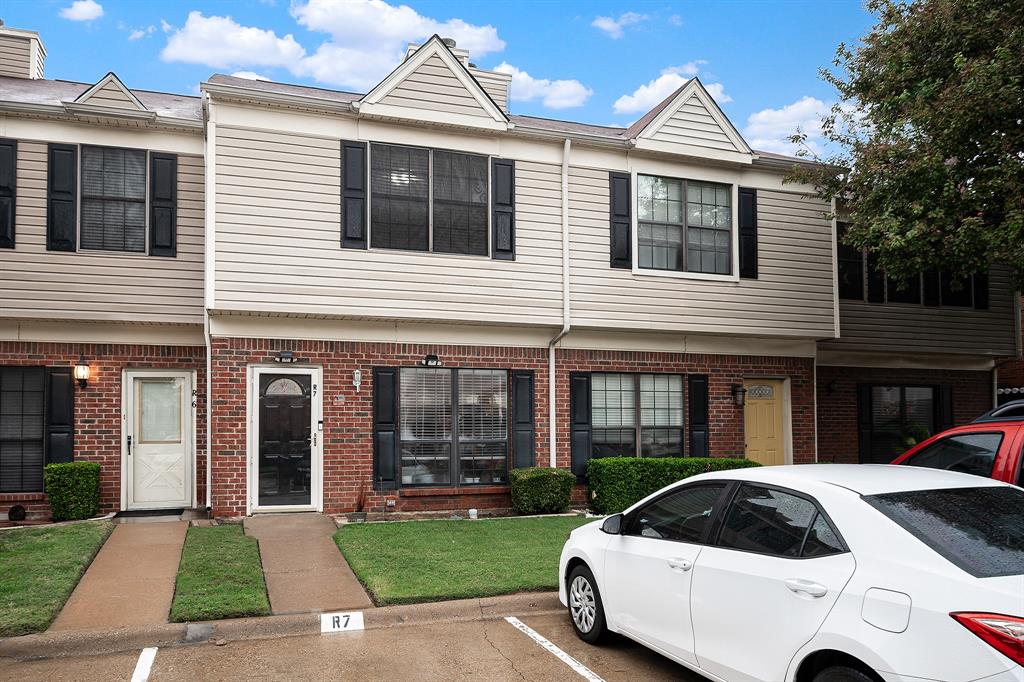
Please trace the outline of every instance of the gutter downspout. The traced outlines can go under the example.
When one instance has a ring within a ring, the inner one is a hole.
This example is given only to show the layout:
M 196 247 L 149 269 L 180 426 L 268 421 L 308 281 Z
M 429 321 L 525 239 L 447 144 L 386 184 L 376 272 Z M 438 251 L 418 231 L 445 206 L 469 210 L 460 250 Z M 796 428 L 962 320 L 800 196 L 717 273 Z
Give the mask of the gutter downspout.
M 569 237 L 569 167 L 571 147 L 571 138 L 564 139 L 561 180 L 562 204 L 562 312 L 563 321 L 561 329 L 557 335 L 552 338 L 548 345 L 548 363 L 549 451 L 550 467 L 554 469 L 557 465 L 556 452 L 556 384 L 555 377 L 556 363 L 555 346 L 570 330 L 570 307 L 569 276 L 570 272 Z
M 204 332 L 206 351 L 206 398 L 205 402 L 206 422 L 206 468 L 205 472 L 206 486 L 206 512 L 212 511 L 212 399 L 213 395 L 212 360 L 212 336 L 210 320 L 210 311 L 215 305 L 215 281 L 214 277 L 215 257 L 215 215 L 216 207 L 215 160 L 216 126 L 214 118 L 214 107 L 210 93 L 204 93 L 204 101 L 206 113 L 206 129 L 204 154 L 205 168 L 205 198 L 204 291 Z

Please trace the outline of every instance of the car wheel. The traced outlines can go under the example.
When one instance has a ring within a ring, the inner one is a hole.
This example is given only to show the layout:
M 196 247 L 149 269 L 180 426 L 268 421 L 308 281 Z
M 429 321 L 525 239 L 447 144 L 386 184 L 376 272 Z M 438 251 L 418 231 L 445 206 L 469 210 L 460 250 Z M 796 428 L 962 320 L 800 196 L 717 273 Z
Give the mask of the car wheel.
M 586 642 L 594 644 L 603 640 L 607 633 L 602 600 L 593 575 L 589 568 L 584 565 L 579 565 L 570 573 L 567 583 L 569 611 L 575 632 L 579 638 Z
M 821 671 L 813 678 L 813 682 L 875 682 L 877 679 L 872 677 L 857 669 L 844 666 L 832 666 Z

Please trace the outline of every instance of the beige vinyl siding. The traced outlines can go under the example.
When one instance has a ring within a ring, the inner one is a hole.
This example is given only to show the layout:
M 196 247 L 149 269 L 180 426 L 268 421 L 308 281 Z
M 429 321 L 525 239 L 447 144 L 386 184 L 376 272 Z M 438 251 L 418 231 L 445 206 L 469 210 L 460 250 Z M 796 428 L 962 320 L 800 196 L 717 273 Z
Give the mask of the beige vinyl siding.
M 204 170 L 202 156 L 178 155 L 178 246 L 176 259 L 110 252 L 59 252 L 46 250 L 47 144 L 21 140 L 17 146 L 16 249 L 0 249 L 0 316 L 33 319 L 114 320 L 136 322 L 202 323 L 203 289 Z
M 508 92 L 509 80 L 485 72 L 474 69 L 470 69 L 470 73 L 474 76 L 481 86 L 494 101 L 503 112 L 508 113 Z
M 219 124 L 216 130 L 216 310 L 264 312 L 304 315 L 493 323 L 558 325 L 561 320 L 560 167 L 554 164 L 518 162 L 516 166 L 516 262 L 479 257 L 375 249 L 357 250 L 340 248 L 340 143 L 339 139 L 279 131 L 256 130 Z
M 463 84 L 437 55 L 433 55 L 402 81 L 385 97 L 380 101 L 383 104 L 414 109 L 437 111 L 491 119 Z
M 882 304 L 845 300 L 839 301 L 841 338 L 818 344 L 822 350 L 857 352 L 868 351 L 903 353 L 941 353 L 1007 356 L 1016 354 L 1014 294 L 1010 274 L 1005 268 L 992 268 L 989 280 L 989 309 L 944 308 L 902 304 Z
M 726 151 L 738 151 L 736 145 L 731 141 L 717 121 L 713 118 L 701 101 L 695 97 L 690 97 L 662 126 L 651 138 L 662 142 L 694 146 Z
M 31 39 L 7 35 L 0 35 L 0 76 L 23 78 L 32 78 Z
M 128 109 L 138 109 L 136 103 L 115 84 L 109 81 L 87 98 L 84 102 L 94 105 Z
M 609 183 L 607 170 L 572 168 L 570 174 L 571 285 L 573 326 L 628 329 L 819 338 L 834 336 L 834 314 L 831 223 L 822 217 L 829 205 L 794 193 L 758 189 L 759 279 L 735 282 L 699 280 L 644 274 L 609 267 Z

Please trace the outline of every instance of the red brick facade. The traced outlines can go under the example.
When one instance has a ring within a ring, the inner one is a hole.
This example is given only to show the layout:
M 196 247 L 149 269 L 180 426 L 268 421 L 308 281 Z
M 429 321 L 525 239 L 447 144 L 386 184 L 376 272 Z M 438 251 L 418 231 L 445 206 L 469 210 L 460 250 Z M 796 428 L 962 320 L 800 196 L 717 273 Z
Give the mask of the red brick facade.
M 293 351 L 298 360 L 323 368 L 323 407 L 324 511 L 328 513 L 394 510 L 401 511 L 509 507 L 510 499 L 505 487 L 413 489 L 375 492 L 372 485 L 373 457 L 372 424 L 373 367 L 412 366 L 428 354 L 439 355 L 447 367 L 488 367 L 534 371 L 536 459 L 541 466 L 548 463 L 547 351 L 543 348 L 484 347 L 328 341 L 295 341 L 260 339 L 216 338 L 213 342 L 213 515 L 236 516 L 246 513 L 246 412 L 248 366 L 258 364 L 273 366 L 277 351 Z M 557 415 L 558 467 L 569 467 L 568 380 L 570 371 L 647 371 L 708 374 L 710 378 L 711 418 L 711 450 L 714 455 L 743 455 L 743 411 L 734 405 L 730 387 L 748 377 L 789 378 L 791 384 L 794 462 L 814 462 L 813 360 L 809 358 L 773 358 L 663 353 L 570 350 L 558 352 Z M 361 369 L 362 383 L 358 393 L 352 383 L 352 371 Z
M 951 385 L 952 391 L 954 424 L 966 423 L 992 407 L 992 376 L 985 371 L 928 370 L 819 366 L 817 372 L 818 449 L 819 461 L 828 462 L 857 463 L 859 459 L 857 384 L 898 385 Z
M 45 343 L 1 341 L 0 346 L 0 365 L 45 366 L 73 366 L 83 355 L 90 365 L 90 380 L 85 388 L 74 387 L 74 456 L 75 460 L 99 462 L 101 466 L 101 504 L 104 512 L 119 511 L 121 496 L 121 416 L 122 370 L 135 368 L 146 369 L 194 370 L 197 377 L 197 414 L 196 425 L 198 504 L 205 504 L 205 392 L 205 347 L 110 344 Z M 49 517 L 49 508 L 42 494 L 0 494 L 0 514 L 5 514 L 11 505 L 20 504 L 26 507 L 30 518 Z

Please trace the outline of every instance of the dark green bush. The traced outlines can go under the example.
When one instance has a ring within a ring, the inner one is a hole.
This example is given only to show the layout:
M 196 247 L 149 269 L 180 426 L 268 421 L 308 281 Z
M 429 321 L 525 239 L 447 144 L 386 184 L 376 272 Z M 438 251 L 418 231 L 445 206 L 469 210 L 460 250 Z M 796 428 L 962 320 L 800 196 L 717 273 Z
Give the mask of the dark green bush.
M 711 457 L 653 458 L 631 457 L 608 457 L 589 460 L 587 472 L 592 507 L 597 513 L 612 514 L 620 512 L 650 494 L 674 482 L 702 473 L 755 466 L 760 466 L 756 462 L 740 458 Z
M 50 463 L 44 467 L 45 488 L 54 521 L 85 519 L 98 515 L 100 509 L 100 464 L 93 462 Z
M 562 513 L 569 509 L 571 493 L 576 477 L 569 471 L 562 469 L 534 467 L 511 470 L 511 495 L 513 509 L 520 514 Z

